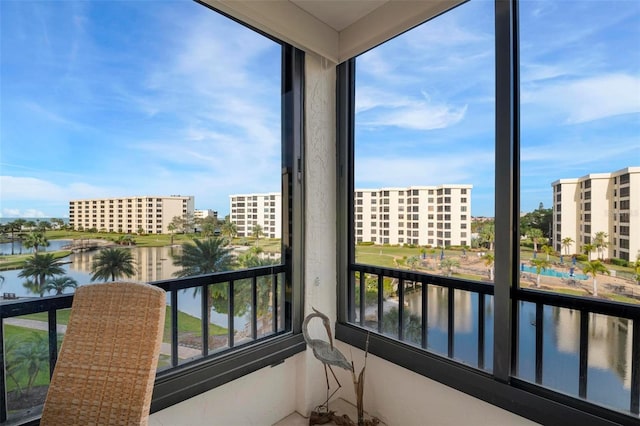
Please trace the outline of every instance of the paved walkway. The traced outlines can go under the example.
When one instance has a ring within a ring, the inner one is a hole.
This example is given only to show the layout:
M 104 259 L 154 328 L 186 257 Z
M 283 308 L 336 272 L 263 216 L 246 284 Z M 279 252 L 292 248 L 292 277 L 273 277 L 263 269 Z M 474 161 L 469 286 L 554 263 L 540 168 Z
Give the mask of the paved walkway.
M 48 331 L 48 323 L 44 321 L 16 318 L 5 319 L 4 324 L 27 328 L 35 330 Z M 178 345 L 178 359 L 184 359 L 202 356 L 201 350 Z M 171 344 L 162 342 L 160 353 L 163 355 L 171 356 Z M 62 334 L 66 333 L 67 326 L 59 324 L 57 326 L 57 332 Z

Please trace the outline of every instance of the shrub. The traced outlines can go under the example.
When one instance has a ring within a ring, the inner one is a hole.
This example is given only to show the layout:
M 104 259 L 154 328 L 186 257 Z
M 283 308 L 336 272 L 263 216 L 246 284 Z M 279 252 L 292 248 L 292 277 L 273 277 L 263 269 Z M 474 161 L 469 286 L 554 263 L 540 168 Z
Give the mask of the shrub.
M 609 258 L 611 259 L 607 259 L 606 262 L 617 266 L 627 267 L 629 266 L 629 262 L 623 259 L 615 258 Z
M 365 241 L 367 242 L 358 242 L 357 245 L 362 246 L 370 246 L 374 245 L 374 242 L 370 241 Z
M 577 261 L 582 261 L 580 262 L 586 261 L 588 260 L 588 256 L 583 254 L 578 254 L 576 255 L 575 256 Z

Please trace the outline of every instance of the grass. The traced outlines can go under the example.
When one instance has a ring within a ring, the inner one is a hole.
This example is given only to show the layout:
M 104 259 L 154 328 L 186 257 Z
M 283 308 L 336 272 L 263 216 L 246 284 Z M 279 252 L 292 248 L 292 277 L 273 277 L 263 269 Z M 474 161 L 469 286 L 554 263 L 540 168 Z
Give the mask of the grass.
M 0 256 L 0 270 L 8 270 L 19 269 L 23 268 L 25 261 L 33 256 L 32 254 L 25 254 L 21 255 L 16 255 Z M 66 250 L 61 250 L 63 251 L 47 252 L 53 254 L 55 259 L 61 259 L 68 256 L 73 252 Z
M 201 336 L 201 319 L 198 318 L 178 310 L 178 334 L 191 334 L 195 336 Z M 163 342 L 171 342 L 171 306 L 167 306 L 166 310 Z M 57 316 L 57 323 L 60 325 L 68 325 L 71 309 L 59 310 Z M 48 312 L 42 312 L 21 316 L 20 319 L 28 319 L 46 322 L 48 321 Z M 227 335 L 228 329 L 211 323 L 209 331 L 211 335 Z
M 6 324 L 4 327 L 4 339 L 17 338 L 27 339 L 30 336 L 34 334 L 40 335 L 42 338 L 47 339 L 47 332 L 19 327 Z M 45 386 L 49 384 L 49 370 L 48 363 L 45 364 L 39 372 L 33 385 L 34 387 Z M 16 374 L 16 377 L 24 389 L 28 381 L 28 375 L 23 371 Z M 7 393 L 17 389 L 15 382 L 8 376 L 6 377 Z M 58 345 L 60 345 L 62 338 L 60 335 L 58 338 Z

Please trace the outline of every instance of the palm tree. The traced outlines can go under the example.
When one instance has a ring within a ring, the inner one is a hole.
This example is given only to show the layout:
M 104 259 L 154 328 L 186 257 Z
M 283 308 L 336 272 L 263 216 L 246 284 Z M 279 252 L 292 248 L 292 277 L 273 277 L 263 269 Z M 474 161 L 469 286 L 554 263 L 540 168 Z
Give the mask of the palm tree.
M 590 256 L 591 252 L 595 249 L 595 246 L 591 244 L 584 244 L 583 247 L 583 251 L 588 257 L 588 261 L 591 261 L 591 257 Z
M 38 247 L 46 247 L 50 245 L 43 231 L 33 231 L 26 235 L 23 241 L 23 246 L 28 249 L 30 248 L 34 248 L 34 253 L 38 253 Z
M 608 237 L 607 233 L 603 231 L 598 231 L 594 236 L 592 241 L 596 248 L 598 254 L 598 258 L 602 260 L 604 259 L 604 249 L 608 246 L 608 242 L 606 241 Z
M 532 239 L 533 245 L 533 249 L 537 254 L 537 245 L 543 237 L 543 234 L 541 230 L 537 228 L 531 228 L 528 232 L 528 237 Z
M 48 281 L 44 288 L 47 292 L 55 291 L 55 295 L 61 295 L 66 288 L 76 289 L 79 286 L 76 280 L 68 276 L 64 276 L 62 277 L 57 277 L 53 279 Z
M 232 269 L 234 262 L 234 257 L 231 253 L 231 248 L 227 247 L 227 241 L 220 238 L 215 237 L 205 240 L 193 239 L 194 244 L 188 243 L 183 243 L 181 253 L 173 256 L 173 262 L 175 266 L 181 267 L 181 269 L 173 274 L 175 277 L 185 277 L 225 271 Z
M 634 270 L 634 277 L 636 281 L 637 284 L 640 285 L 640 252 L 637 256 L 636 261 L 632 264 L 631 265 Z
M 531 264 L 535 267 L 536 271 L 536 287 L 539 288 L 540 286 L 540 276 L 542 271 L 550 266 L 550 262 L 548 260 L 544 259 L 537 258 L 535 259 L 531 259 Z
M 546 260 L 548 261 L 550 260 L 550 256 L 554 251 L 552 247 L 548 245 L 544 245 L 540 248 L 542 248 L 542 250 L 546 255 Z
M 596 279 L 597 273 L 604 273 L 608 275 L 611 273 L 604 265 L 600 260 L 593 260 L 595 261 L 590 261 L 585 264 L 582 271 L 586 274 L 591 274 L 593 278 L 593 296 L 597 296 L 597 281 Z
M 25 261 L 22 271 L 18 275 L 18 277 L 25 278 L 33 278 L 33 292 L 39 294 L 40 297 L 43 297 L 47 277 L 53 277 L 57 275 L 63 275 L 65 272 L 59 260 L 55 259 L 54 255 L 50 253 L 40 254 L 36 253 Z
M 28 377 L 25 394 L 27 396 L 35 384 L 37 377 L 41 370 L 47 368 L 49 360 L 48 342 L 45 336 L 37 332 L 32 332 L 30 337 L 22 341 L 20 345 L 15 348 L 12 352 L 11 357 L 12 362 L 20 366 L 22 370 L 26 372 Z
M 227 215 L 224 222 L 221 227 L 221 231 L 222 235 L 227 237 L 230 241 L 231 240 L 237 235 L 237 227 L 235 223 L 231 221 L 229 217 Z
M 570 237 L 565 237 L 567 238 L 562 239 L 562 245 L 565 250 L 565 254 L 568 255 L 570 247 L 572 246 L 575 241 Z
M 460 264 L 458 260 L 454 258 L 448 257 L 441 261 L 441 268 L 447 272 L 447 277 L 451 277 L 454 268 L 460 266 Z
M 486 253 L 483 257 L 485 261 L 485 265 L 488 267 L 489 271 L 489 277 L 490 281 L 494 281 L 494 263 L 495 259 L 494 255 L 490 253 Z
M 135 274 L 134 261 L 130 250 L 119 248 L 108 248 L 102 250 L 93 258 L 92 269 L 93 274 L 91 278 L 92 282 L 99 279 L 106 281 L 110 279 L 113 281 L 121 276 L 130 277 Z
M 257 224 L 255 224 L 252 229 L 252 234 L 256 240 L 256 245 L 259 240 L 260 236 L 264 235 L 263 234 L 263 230 L 261 225 Z
M 414 255 L 407 258 L 406 262 L 410 269 L 412 270 L 416 270 L 417 266 L 419 263 L 420 262 L 419 257 Z
M 489 251 L 493 251 L 493 246 L 495 239 L 495 225 L 493 224 L 485 224 L 482 229 L 481 231 L 481 235 L 480 236 L 482 241 L 488 243 L 488 247 Z

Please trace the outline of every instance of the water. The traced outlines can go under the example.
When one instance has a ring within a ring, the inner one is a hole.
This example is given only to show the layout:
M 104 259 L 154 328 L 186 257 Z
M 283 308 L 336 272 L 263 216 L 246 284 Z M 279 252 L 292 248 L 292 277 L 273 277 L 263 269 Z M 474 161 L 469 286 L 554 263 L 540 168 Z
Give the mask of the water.
M 621 318 L 592 314 L 590 318 L 588 352 L 587 393 L 588 399 L 611 408 L 625 411 L 629 410 L 631 376 L 632 331 L 631 322 Z M 543 313 L 543 385 L 563 393 L 578 397 L 579 363 L 580 312 L 569 309 L 545 306 Z M 454 298 L 455 320 L 454 331 L 454 359 L 477 368 L 478 311 L 478 294 L 456 290 Z M 447 357 L 447 339 L 448 311 L 447 290 L 436 286 L 429 286 L 428 303 L 428 350 Z M 535 383 L 535 304 L 523 302 L 519 303 L 519 355 L 517 377 Z M 485 370 L 490 371 L 493 361 L 493 297 L 485 296 L 485 352 L 484 356 Z M 421 290 L 405 295 L 406 312 L 421 318 Z
M 49 246 L 44 247 L 39 245 L 38 252 L 57 251 L 62 250 L 65 245 L 69 244 L 72 240 L 49 240 Z M 23 247 L 21 241 L 14 241 L 13 246 L 13 254 L 28 254 L 33 253 L 33 248 L 28 249 Z M 0 243 L 0 255 L 12 255 L 12 242 L 7 242 L 5 243 Z
M 135 281 L 148 282 L 174 278 L 173 274 L 180 269 L 173 265 L 171 255 L 173 251 L 178 249 L 170 247 L 127 247 L 132 253 L 136 267 L 136 275 L 127 279 Z M 67 262 L 63 266 L 66 275 L 76 280 L 79 285 L 91 284 L 91 266 L 94 257 L 99 251 L 90 251 L 72 254 L 60 261 Z M 4 278 L 4 282 L 0 283 L 0 293 L 13 293 L 18 297 L 38 297 L 30 293 L 21 285 L 26 279 L 18 277 L 20 270 L 8 270 L 0 272 Z M 179 310 L 198 318 L 202 318 L 200 296 L 194 297 L 193 290 L 189 289 L 178 292 Z M 227 328 L 227 314 L 212 312 L 210 313 L 211 323 Z M 245 317 L 234 317 L 234 328 L 241 331 L 251 319 Z M 69 240 L 51 240 L 50 251 L 69 243 Z M 68 289 L 64 293 L 71 293 L 72 291 Z M 170 302 L 168 293 L 166 302 Z
M 541 270 L 540 275 L 544 276 L 548 276 L 562 278 L 572 278 L 580 280 L 586 280 L 589 278 L 587 275 L 575 273 L 575 271 L 572 277 L 568 272 L 563 272 L 557 271 L 551 268 L 545 268 Z M 521 265 L 520 269 L 522 273 L 523 272 L 537 274 L 536 268 L 531 266 Z

